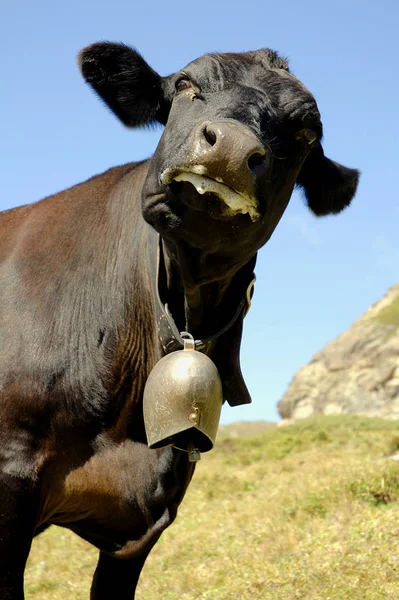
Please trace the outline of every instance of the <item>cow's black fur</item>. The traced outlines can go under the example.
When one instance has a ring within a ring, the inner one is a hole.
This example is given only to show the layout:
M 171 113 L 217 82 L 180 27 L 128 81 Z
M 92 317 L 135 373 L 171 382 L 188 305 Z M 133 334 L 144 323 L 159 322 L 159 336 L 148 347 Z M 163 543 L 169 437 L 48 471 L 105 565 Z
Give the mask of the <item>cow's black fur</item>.
M 322 127 L 315 99 L 289 71 L 287 63 L 270 49 L 240 54 L 210 54 L 191 63 L 179 73 L 163 78 L 153 71 L 136 51 L 122 45 L 103 43 L 84 49 L 79 58 L 84 77 L 125 125 L 134 127 L 159 122 L 166 127 L 152 159 L 117 167 L 68 190 L 37 203 L 0 214 L 0 600 L 23 599 L 23 573 L 33 535 L 53 523 L 69 528 L 99 548 L 100 556 L 91 592 L 91 600 L 100 600 L 115 595 L 115 583 L 119 599 L 132 599 L 144 560 L 166 526 L 173 521 L 194 469 L 186 454 L 171 447 L 149 451 L 143 421 L 142 392 L 150 370 L 162 355 L 155 316 L 154 293 L 155 267 L 159 233 L 164 265 L 160 283 L 161 300 L 167 302 L 180 329 L 187 329 L 198 338 L 209 336 L 231 319 L 250 282 L 258 249 L 268 240 L 285 209 L 295 183 L 303 187 L 310 208 L 318 215 L 339 212 L 351 202 L 359 174 L 325 158 L 321 145 Z M 232 404 L 250 401 L 239 367 L 239 354 L 243 316 L 209 348 L 222 377 L 224 397 Z M 223 195 L 199 194 L 189 181 L 176 181 L 176 175 L 200 169 L 212 182 L 224 180 Z M 226 190 L 240 192 L 233 197 L 253 203 L 255 212 L 235 212 L 224 201 Z

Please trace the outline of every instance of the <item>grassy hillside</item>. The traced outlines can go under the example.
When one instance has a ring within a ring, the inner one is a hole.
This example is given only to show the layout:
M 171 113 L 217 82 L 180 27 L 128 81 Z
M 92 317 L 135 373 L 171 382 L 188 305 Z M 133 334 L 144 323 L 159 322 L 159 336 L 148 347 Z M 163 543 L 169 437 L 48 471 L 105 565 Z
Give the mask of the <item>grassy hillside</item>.
M 219 426 L 217 438 L 218 442 L 227 438 L 244 438 L 256 436 L 276 427 L 276 423 L 264 421 L 239 421 L 231 424 Z
M 399 600 L 399 462 L 390 458 L 399 448 L 399 423 L 352 416 L 313 418 L 285 428 L 272 428 L 258 436 L 249 438 L 222 437 L 215 450 L 203 456 L 175 523 L 165 532 L 145 564 L 137 596 L 140 600 Z M 33 600 L 88 600 L 90 581 L 96 559 L 96 552 L 69 532 L 53 527 L 34 542 L 26 578 L 27 598 Z
M 397 327 L 399 326 L 399 298 L 395 298 L 391 303 L 381 309 L 374 317 L 374 319 L 385 325 L 393 325 Z

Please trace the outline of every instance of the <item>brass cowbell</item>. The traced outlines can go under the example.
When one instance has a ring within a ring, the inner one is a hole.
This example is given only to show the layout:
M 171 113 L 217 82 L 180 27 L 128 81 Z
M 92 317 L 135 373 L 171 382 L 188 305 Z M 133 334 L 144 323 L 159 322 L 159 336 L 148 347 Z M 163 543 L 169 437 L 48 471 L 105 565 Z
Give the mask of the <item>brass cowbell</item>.
M 195 343 L 192 336 L 184 338 L 184 349 L 173 352 L 163 357 L 152 369 L 145 385 L 143 401 L 144 419 L 149 448 L 159 448 L 170 445 L 189 452 L 189 460 L 194 461 L 200 459 L 200 453 L 211 450 L 215 442 L 223 400 L 221 380 L 216 366 L 209 357 L 195 350 Z

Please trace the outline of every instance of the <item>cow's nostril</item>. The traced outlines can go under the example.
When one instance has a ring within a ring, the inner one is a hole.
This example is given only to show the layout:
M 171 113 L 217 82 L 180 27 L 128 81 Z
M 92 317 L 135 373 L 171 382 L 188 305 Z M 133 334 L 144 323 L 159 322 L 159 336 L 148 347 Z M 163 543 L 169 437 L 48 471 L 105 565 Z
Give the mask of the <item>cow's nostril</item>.
M 209 144 L 210 146 L 214 146 L 216 144 L 217 138 L 216 133 L 211 129 L 205 126 L 204 131 L 203 129 L 204 136 L 206 140 Z
M 265 153 L 263 152 L 255 152 L 249 157 L 247 162 L 249 167 L 250 171 L 254 171 L 259 167 L 263 166 L 265 158 Z

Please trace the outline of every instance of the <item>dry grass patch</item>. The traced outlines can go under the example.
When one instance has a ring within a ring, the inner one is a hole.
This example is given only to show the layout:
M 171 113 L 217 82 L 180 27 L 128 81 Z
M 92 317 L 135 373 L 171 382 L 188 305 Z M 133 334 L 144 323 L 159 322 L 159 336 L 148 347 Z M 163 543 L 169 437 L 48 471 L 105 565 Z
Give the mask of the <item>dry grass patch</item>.
M 399 464 L 388 457 L 397 446 L 398 426 L 395 422 L 355 417 L 330 417 L 314 419 L 283 429 L 274 428 L 255 438 L 222 440 L 213 452 L 203 457 L 174 524 L 164 534 L 147 561 L 137 593 L 139 600 L 295 600 L 399 600 Z M 86 599 L 97 555 L 89 546 L 64 530 L 53 528 L 35 540 L 26 580 L 28 600 Z

